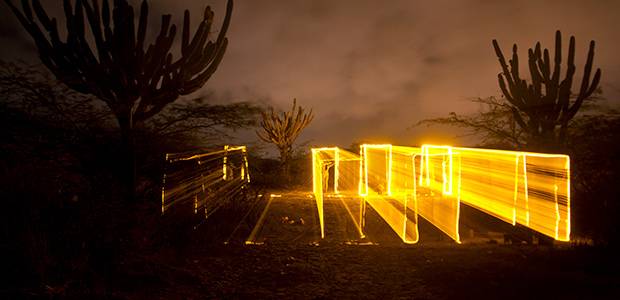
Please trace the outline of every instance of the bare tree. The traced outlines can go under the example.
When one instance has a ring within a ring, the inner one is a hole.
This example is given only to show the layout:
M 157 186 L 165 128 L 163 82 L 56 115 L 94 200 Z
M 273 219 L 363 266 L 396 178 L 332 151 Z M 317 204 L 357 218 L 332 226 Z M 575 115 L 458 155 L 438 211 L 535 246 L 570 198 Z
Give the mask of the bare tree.
M 295 98 L 292 107 L 290 111 L 280 113 L 276 113 L 273 107 L 270 107 L 268 111 L 262 113 L 262 119 L 261 123 L 262 131 L 256 131 L 259 138 L 264 141 L 276 145 L 279 151 L 282 170 L 287 181 L 289 180 L 290 168 L 290 160 L 294 142 L 304 128 L 309 125 L 313 118 L 312 110 L 306 113 L 301 106 L 297 106 Z
M 10 0 L 4 0 L 36 43 L 41 61 L 62 82 L 72 89 L 82 93 L 94 95 L 106 103 L 115 116 L 120 126 L 127 168 L 126 179 L 128 187 L 128 198 L 133 198 L 135 178 L 134 128 L 157 114 L 180 96 L 192 93 L 202 87 L 216 70 L 225 52 L 228 42 L 225 36 L 229 25 L 232 12 L 232 0 L 228 1 L 225 19 L 217 37 L 213 42 L 209 39 L 214 15 L 209 6 L 205 9 L 203 18 L 194 34 L 190 39 L 190 12 L 185 10 L 181 42 L 181 56 L 175 60 L 171 52 L 176 33 L 176 26 L 170 23 L 172 15 L 163 15 L 159 33 L 154 42 L 145 47 L 145 41 L 149 8 L 146 0 L 141 4 L 137 29 L 134 23 L 134 8 L 124 0 L 115 0 L 112 11 L 108 0 L 103 0 L 100 7 L 99 1 L 76 0 L 73 6 L 70 0 L 63 1 L 68 34 L 66 40 L 62 41 L 58 30 L 56 18 L 50 18 L 38 0 L 22 1 L 22 10 L 18 9 Z M 87 41 L 84 14 L 94 41 L 94 47 Z
M 227 139 L 231 138 L 230 132 L 243 128 L 255 127 L 261 110 L 258 106 L 248 102 L 239 102 L 228 104 L 209 104 L 204 102 L 207 97 L 199 97 L 171 104 L 159 114 L 148 121 L 145 125 L 146 131 L 166 140 L 190 139 L 194 140 L 193 145 L 197 144 L 204 146 L 214 142 L 222 142 Z
M 461 115 L 451 111 L 447 117 L 442 117 L 427 119 L 420 121 L 415 125 L 444 125 L 462 128 L 466 130 L 465 136 L 478 136 L 481 140 L 481 144 L 487 147 L 491 147 L 503 149 L 522 149 L 526 144 L 526 134 L 517 124 L 513 114 L 512 106 L 504 101 L 496 97 L 489 97 L 485 98 L 475 98 L 470 101 L 480 104 L 481 108 L 479 112 L 469 115 Z
M 95 97 L 77 92 L 60 83 L 55 79 L 42 66 L 22 63 L 5 62 L 0 60 L 0 98 L 2 102 L 0 106 L 23 115 L 28 121 L 52 124 L 87 134 L 91 129 L 113 124 L 114 120 L 108 108 L 94 101 Z

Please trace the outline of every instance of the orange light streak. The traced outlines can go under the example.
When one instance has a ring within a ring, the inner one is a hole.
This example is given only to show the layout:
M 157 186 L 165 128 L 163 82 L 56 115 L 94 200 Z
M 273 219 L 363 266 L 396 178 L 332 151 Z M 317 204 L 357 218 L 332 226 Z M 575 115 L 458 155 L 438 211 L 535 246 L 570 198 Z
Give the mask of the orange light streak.
M 424 145 L 420 148 L 396 146 L 385 144 L 375 145 L 365 144 L 360 146 L 359 156 L 335 147 L 313 149 L 313 190 L 319 211 L 322 238 L 324 236 L 322 202 L 325 191 L 324 183 L 328 185 L 329 169 L 323 166 L 334 163 L 333 184 L 335 194 L 340 194 L 342 182 L 357 182 L 357 195 L 372 207 L 406 243 L 414 243 L 418 241 L 417 226 L 417 215 L 419 214 L 456 241 L 460 243 L 459 228 L 460 202 L 466 204 L 514 225 L 519 224 L 561 241 L 568 241 L 570 237 L 570 159 L 567 155 L 470 148 L 441 145 Z M 357 166 L 340 167 L 343 161 L 357 162 Z M 362 212 L 358 224 L 362 236 L 364 220 Z M 344 151 L 348 156 L 344 161 L 341 155 Z
M 223 150 L 212 151 L 198 154 L 176 153 L 166 153 L 166 171 L 163 176 L 161 195 L 161 211 L 162 215 L 174 205 L 191 202 L 192 210 L 195 215 L 201 210 L 205 212 L 205 219 L 214 212 L 222 203 L 221 199 L 235 195 L 241 191 L 250 180 L 247 156 L 247 150 L 245 146 L 235 146 L 225 145 Z

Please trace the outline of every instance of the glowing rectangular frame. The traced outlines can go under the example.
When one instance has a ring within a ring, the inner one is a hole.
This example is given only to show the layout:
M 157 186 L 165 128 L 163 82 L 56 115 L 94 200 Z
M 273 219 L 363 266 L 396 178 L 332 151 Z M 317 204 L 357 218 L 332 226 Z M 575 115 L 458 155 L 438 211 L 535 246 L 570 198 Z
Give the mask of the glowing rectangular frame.
M 250 183 L 249 165 L 247 155 L 247 150 L 246 146 L 238 146 L 224 145 L 223 150 L 207 152 L 198 154 L 190 155 L 179 153 L 167 153 L 165 156 L 166 163 L 173 163 L 181 161 L 187 161 L 196 160 L 197 164 L 201 165 L 200 158 L 210 157 L 218 155 L 223 155 L 222 162 L 222 180 L 231 180 L 227 174 L 228 164 L 228 154 L 240 151 L 242 156 L 243 166 L 241 166 L 241 173 L 240 177 L 243 182 Z M 164 215 L 166 208 L 166 188 L 165 190 L 167 176 L 164 172 L 162 180 L 161 197 L 161 214 Z M 194 196 L 193 205 L 193 210 L 196 215 L 198 212 L 198 200 L 197 196 Z M 204 183 L 203 188 L 204 190 Z
M 420 156 L 420 169 L 419 178 L 415 178 L 415 167 L 413 177 L 413 184 L 416 213 L 421 210 L 420 214 L 459 243 L 458 227 L 461 201 L 514 225 L 518 223 L 560 241 L 568 241 L 570 237 L 570 158 L 566 155 L 446 146 L 442 145 L 423 145 L 418 153 L 414 150 L 410 150 L 414 167 L 416 157 Z M 382 210 L 380 202 L 376 202 L 376 194 L 371 195 L 369 187 L 368 149 L 385 151 L 387 166 L 385 172 L 387 197 L 393 196 L 393 149 L 418 149 L 410 147 L 394 146 L 387 144 L 372 145 L 365 144 L 360 146 L 360 157 L 358 194 L 373 206 Z M 429 189 L 431 193 L 441 193 L 442 200 L 436 205 L 445 205 L 445 199 L 452 200 L 450 209 L 436 217 L 424 211 L 424 206 L 437 200 L 435 196 L 422 201 L 422 208 L 418 205 L 421 194 L 417 186 Z M 321 231 L 324 238 L 322 207 L 322 181 L 317 179 L 321 172 L 315 165 L 317 151 L 334 151 L 335 165 L 339 162 L 338 147 L 313 149 L 313 190 L 320 206 Z M 433 179 L 431 161 L 437 156 L 441 157 L 441 180 Z M 501 199 L 472 192 L 477 190 L 489 193 L 493 191 L 510 199 Z M 334 189 L 337 194 L 340 177 L 337 166 L 335 170 Z M 487 162 L 486 167 L 469 163 L 476 159 Z M 462 185 L 461 178 L 473 178 L 466 182 Z M 384 209 L 382 218 L 389 214 Z M 456 221 L 443 223 L 442 219 Z M 396 232 L 400 234 L 396 228 L 390 224 Z M 442 223 L 452 224 L 445 227 Z M 549 199 L 552 194 L 553 202 Z M 502 185 L 508 187 L 500 189 Z

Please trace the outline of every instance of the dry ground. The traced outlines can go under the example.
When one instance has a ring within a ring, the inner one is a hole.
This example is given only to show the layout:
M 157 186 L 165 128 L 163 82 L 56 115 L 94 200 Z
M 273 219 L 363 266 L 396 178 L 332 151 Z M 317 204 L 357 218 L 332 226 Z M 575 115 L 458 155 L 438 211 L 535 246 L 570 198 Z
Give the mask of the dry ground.
M 285 193 L 273 199 L 261 226 L 238 230 L 230 243 L 207 246 L 198 241 L 182 250 L 164 248 L 147 255 L 137 254 L 127 257 L 118 268 L 118 273 L 104 288 L 110 298 L 143 299 L 271 298 L 302 299 L 330 298 L 483 299 L 514 298 L 543 299 L 620 299 L 620 263 L 614 250 L 566 245 L 545 246 L 531 245 L 506 245 L 481 234 L 459 246 L 422 222 L 420 243 L 413 245 L 402 244 L 385 224 L 370 210 L 367 217 L 368 237 L 360 241 L 349 214 L 338 199 L 327 199 L 325 204 L 326 224 L 326 239 L 320 240 L 314 201 L 307 193 Z M 254 245 L 246 245 L 241 242 L 255 229 Z M 296 221 L 292 224 L 282 221 L 283 217 Z

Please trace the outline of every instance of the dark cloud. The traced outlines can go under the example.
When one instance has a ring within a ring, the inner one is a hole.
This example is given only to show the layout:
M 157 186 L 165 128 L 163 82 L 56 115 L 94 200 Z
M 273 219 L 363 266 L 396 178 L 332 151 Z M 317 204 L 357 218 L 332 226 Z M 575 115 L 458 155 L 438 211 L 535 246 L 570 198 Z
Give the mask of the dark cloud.
M 301 138 L 314 143 L 347 146 L 356 141 L 373 139 L 409 143 L 421 141 L 430 132 L 423 128 L 407 129 L 422 118 L 444 115 L 451 111 L 467 113 L 478 108 L 466 100 L 471 97 L 499 95 L 496 79 L 499 68 L 490 42 L 497 37 L 505 52 L 509 51 L 513 43 L 517 43 L 522 55 L 539 40 L 547 47 L 553 46 L 554 30 L 561 29 L 567 41 L 570 34 L 577 38 L 577 64 L 583 65 L 589 39 L 597 40 L 595 64 L 603 70 L 603 87 L 606 98 L 619 101 L 620 62 L 617 58 L 620 48 L 616 27 L 620 14 L 620 1 L 581 1 L 577 0 L 519 1 L 463 0 L 414 1 L 406 0 L 384 1 L 342 0 L 336 1 L 318 0 L 262 1 L 237 0 L 229 33 L 230 45 L 223 62 L 216 74 L 205 88 L 230 101 L 254 100 L 286 109 L 294 96 L 302 105 L 314 108 L 316 119 Z M 151 25 L 156 29 L 161 12 L 172 13 L 178 25 L 185 7 L 191 11 L 194 25 L 199 20 L 206 1 L 163 1 L 151 1 Z M 15 36 L 15 23 L 6 23 L 7 11 L 2 10 L 2 24 L 14 29 L 3 29 L 3 41 L 14 41 L 1 54 L 6 57 L 18 57 L 31 40 Z M 216 22 L 221 22 L 225 0 L 208 1 L 216 11 Z M 583 71 L 579 67 L 577 77 Z

